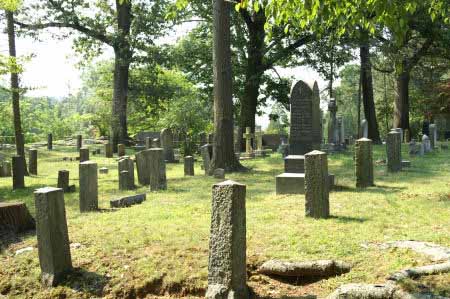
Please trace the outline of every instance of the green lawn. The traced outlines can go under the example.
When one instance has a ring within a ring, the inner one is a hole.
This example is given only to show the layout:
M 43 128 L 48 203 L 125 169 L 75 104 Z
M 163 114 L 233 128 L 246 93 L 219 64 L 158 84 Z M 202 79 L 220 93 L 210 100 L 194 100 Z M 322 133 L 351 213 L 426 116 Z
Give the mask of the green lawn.
M 400 240 L 416 240 L 433 242 L 445 246 L 450 246 L 450 151 L 434 153 L 412 159 L 412 167 L 397 174 L 387 174 L 385 165 L 375 165 L 376 186 L 365 190 L 355 190 L 352 152 L 329 155 L 329 170 L 336 175 L 337 189 L 330 194 L 332 218 L 327 220 L 305 219 L 304 214 L 304 196 L 275 196 L 275 175 L 282 173 L 283 165 L 281 157 L 277 154 L 265 159 L 257 159 L 242 162 L 252 170 L 246 173 L 226 174 L 228 178 L 247 185 L 247 252 L 249 284 L 261 298 L 278 298 L 310 294 L 323 298 L 341 284 L 353 282 L 382 283 L 389 273 L 405 268 L 428 263 L 427 258 L 406 250 L 393 249 L 383 250 L 372 247 L 361 247 L 364 243 Z M 217 180 L 204 176 L 197 161 L 194 177 L 183 177 L 183 164 L 167 164 L 168 191 L 149 193 L 147 186 L 128 192 L 118 192 L 117 160 L 91 156 L 102 167 L 109 167 L 109 175 L 99 174 L 99 200 L 100 212 L 80 214 L 78 206 L 78 193 L 65 194 L 70 243 L 80 243 L 81 247 L 71 249 L 73 264 L 76 268 L 65 284 L 53 289 L 46 289 L 40 286 L 36 235 L 32 233 L 19 236 L 19 241 L 8 244 L 0 254 L 0 293 L 10 298 L 135 298 L 163 296 L 185 297 L 202 296 L 207 285 L 208 245 L 210 224 L 211 186 Z M 272 258 L 292 260 L 338 259 L 353 263 L 353 271 L 344 275 L 315 282 L 285 283 L 255 274 L 254 269 L 263 262 Z M 70 169 L 71 183 L 78 185 L 78 162 L 62 161 L 62 156 L 77 157 L 75 149 L 58 147 L 50 153 L 42 147 L 39 152 L 38 176 L 26 178 L 26 190 L 11 191 L 12 178 L 0 178 L 0 201 L 25 201 L 34 215 L 33 190 L 43 186 L 56 186 L 58 169 Z M 122 195 L 147 192 L 147 202 L 129 208 L 110 210 L 109 200 Z M 437 275 L 420 281 L 437 294 L 450 296 L 450 275 Z M 375 160 L 384 158 L 384 147 L 375 146 Z M 34 250 L 15 256 L 15 250 L 33 245 Z M 417 282 L 405 282 L 406 287 L 418 289 Z

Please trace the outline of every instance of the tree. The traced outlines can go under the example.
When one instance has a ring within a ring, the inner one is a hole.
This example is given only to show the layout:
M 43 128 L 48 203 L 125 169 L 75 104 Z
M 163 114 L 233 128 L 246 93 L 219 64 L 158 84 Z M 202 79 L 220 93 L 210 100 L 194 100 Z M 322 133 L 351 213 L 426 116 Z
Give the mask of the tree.
M 238 161 L 234 153 L 233 107 L 232 92 L 232 75 L 231 60 L 230 37 L 230 4 L 224 0 L 214 0 L 213 7 L 213 22 L 214 26 L 213 43 L 213 58 L 214 80 L 214 134 L 213 155 L 209 171 L 210 175 L 216 168 L 222 168 L 229 172 L 242 170 L 243 166 Z
M 75 42 L 76 49 L 84 53 L 88 56 L 94 56 L 100 52 L 102 45 L 110 46 L 114 51 L 113 95 L 111 121 L 111 139 L 116 152 L 118 143 L 128 143 L 127 115 L 129 70 L 130 65 L 133 61 L 133 55 L 136 49 L 147 50 L 153 43 L 154 39 L 162 35 L 166 26 L 165 17 L 166 0 L 157 0 L 150 2 L 142 0 L 115 0 L 113 7 L 109 1 L 105 0 L 93 2 L 86 0 L 46 0 L 38 4 L 34 3 L 29 4 L 33 8 L 24 12 L 24 18 L 31 19 L 32 23 L 17 22 L 21 27 L 32 30 L 37 30 L 51 27 L 68 28 L 82 34 Z

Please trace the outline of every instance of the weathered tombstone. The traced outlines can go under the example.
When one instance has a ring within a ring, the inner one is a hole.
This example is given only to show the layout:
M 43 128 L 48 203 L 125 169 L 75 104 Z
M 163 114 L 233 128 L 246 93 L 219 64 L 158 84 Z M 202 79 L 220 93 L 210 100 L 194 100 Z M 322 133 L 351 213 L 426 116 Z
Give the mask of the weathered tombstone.
M 77 135 L 77 139 L 76 144 L 77 150 L 80 150 L 82 146 L 82 135 Z
M 321 142 L 320 121 L 320 100 L 318 97 L 318 87 L 316 82 L 309 84 L 303 81 L 299 81 L 292 87 L 290 96 L 291 112 L 291 122 L 289 148 L 289 154 L 294 155 L 302 155 L 316 148 Z
M 130 190 L 133 188 L 130 188 L 129 176 L 129 172 L 125 170 L 124 170 L 119 173 L 119 190 Z
M 166 172 L 166 168 L 164 156 L 164 150 L 160 148 L 149 149 L 149 159 L 150 181 L 150 190 L 152 191 L 163 190 L 167 190 Z
M 108 142 L 104 145 L 105 153 L 105 157 L 108 158 L 112 158 L 113 156 L 113 144 Z
M 390 131 L 395 131 L 400 133 L 400 143 L 404 142 L 403 141 L 403 129 L 401 128 L 394 128 Z
M 146 200 L 146 194 L 144 193 L 145 194 L 140 194 L 129 196 L 124 197 L 117 199 L 110 200 L 110 204 L 111 208 L 116 208 L 129 207 L 133 205 L 140 204 Z
M 52 150 L 53 148 L 53 144 L 52 140 L 53 141 L 52 135 L 50 132 L 47 137 L 47 148 L 48 150 Z
M 140 185 L 149 185 L 150 183 L 150 169 L 149 165 L 150 153 L 150 149 L 136 153 L 136 164 L 138 177 L 138 181 Z
M 152 146 L 152 138 L 150 137 L 145 137 L 145 149 L 150 149 Z
M 343 117 L 339 117 L 338 120 L 338 139 L 338 143 L 341 145 L 345 145 L 345 128 L 344 121 Z
M 410 141 L 411 140 L 410 131 L 409 129 L 405 129 L 404 132 L 404 141 L 405 143 Z
M 213 173 L 213 177 L 219 179 L 225 179 L 225 170 L 221 168 L 216 168 L 218 169 L 215 169 Z
M 211 299 L 223 298 L 232 299 L 246 299 L 250 297 L 246 283 L 247 278 L 246 265 L 246 210 L 245 208 L 246 186 L 229 180 L 214 185 L 212 193 L 212 209 L 209 250 L 208 277 L 208 286 L 206 294 L 206 298 Z
M 125 145 L 123 144 L 118 144 L 118 156 L 120 157 L 125 156 Z
M 65 193 L 70 192 L 74 192 L 75 190 L 75 185 L 69 185 L 69 171 L 67 170 L 60 170 L 59 169 L 58 174 L 57 188 L 61 188 Z
M 209 168 L 212 156 L 212 146 L 211 144 L 207 144 L 201 147 L 201 151 L 203 162 L 203 167 L 205 171 L 205 175 L 208 175 Z
M 408 144 L 409 150 L 409 154 L 410 156 L 414 156 L 418 154 L 419 153 L 418 146 L 415 140 L 413 138 Z
M 2 161 L 0 165 L 0 177 L 11 177 L 12 175 L 12 173 L 11 162 L 7 161 Z
M 328 106 L 329 116 L 328 139 L 328 143 L 331 144 L 338 144 L 338 136 L 337 115 L 337 105 L 336 100 L 332 98 L 329 102 Z
M 359 134 L 360 138 L 368 138 L 368 123 L 366 119 L 364 119 L 361 121 L 360 128 L 360 132 Z
M 430 136 L 429 134 L 430 146 L 430 147 L 433 151 L 437 145 L 437 129 L 436 124 L 430 124 L 429 127 Z
M 24 163 L 24 159 L 20 156 L 16 155 L 12 157 L 12 170 L 13 188 L 14 190 L 18 189 L 25 188 L 24 175 L 25 167 Z
M 171 130 L 172 129 L 166 128 L 161 131 L 161 147 L 163 148 L 164 158 L 168 163 L 171 163 L 175 161 L 174 153 L 173 148 L 173 134 Z
M 80 212 L 85 212 L 94 211 L 98 210 L 98 184 L 97 163 L 90 161 L 86 161 L 79 164 L 79 198 Z
M 357 140 L 355 146 L 355 161 L 356 183 L 356 188 L 362 188 L 369 187 L 374 185 L 373 159 L 372 146 L 372 140 L 366 138 L 362 138 Z
M 161 143 L 159 138 L 155 138 L 152 140 L 151 147 L 152 148 L 161 148 Z
M 191 156 L 187 156 L 185 157 L 184 158 L 184 175 L 187 176 L 194 176 L 194 158 Z
M 419 156 L 423 156 L 425 152 L 424 144 L 422 143 L 419 144 L 419 149 L 418 154 Z
M 127 191 L 135 188 L 134 168 L 134 164 L 133 160 L 126 156 L 123 156 L 118 162 L 118 173 L 120 178 L 121 172 L 126 171 L 128 176 L 127 181 L 128 187 Z
M 285 173 L 304 173 L 304 162 L 305 160 L 303 155 L 289 155 L 284 158 L 284 169 Z
M 387 134 L 386 146 L 387 154 L 387 168 L 389 172 L 396 172 L 401 171 L 401 160 L 402 162 L 401 153 L 401 136 L 400 132 L 396 131 L 392 131 Z
M 102 167 L 100 168 L 99 169 L 99 173 L 102 174 L 108 174 L 109 170 L 107 167 Z
M 38 171 L 38 153 L 37 149 L 29 149 L 29 173 L 33 175 L 37 175 Z
M 259 157 L 264 157 L 266 152 L 264 151 L 263 146 L 263 134 L 261 126 L 256 126 L 255 128 L 255 132 L 256 148 L 255 155 Z
M 423 135 L 422 138 L 422 142 L 424 150 L 424 154 L 425 153 L 431 152 L 432 148 L 431 150 L 431 144 L 430 139 L 427 135 Z
M 62 189 L 50 187 L 38 189 L 34 192 L 36 216 L 36 231 L 38 246 L 38 250 L 41 273 L 41 281 L 46 286 L 55 286 L 63 280 L 66 274 L 72 270 L 72 266 L 68 232 L 65 209 L 64 194 Z
M 251 133 L 251 129 L 250 127 L 246 127 L 246 131 L 243 135 L 244 140 L 245 138 L 246 144 L 246 155 L 247 157 L 251 157 L 253 156 L 252 141 L 253 134 Z
M 327 218 L 330 216 L 329 201 L 329 178 L 328 169 L 327 154 L 316 150 L 305 154 L 305 213 L 306 217 L 321 218 Z
M 80 163 L 83 162 L 88 161 L 89 159 L 89 149 L 84 147 L 83 147 L 79 149 L 79 156 L 80 160 L 79 158 Z

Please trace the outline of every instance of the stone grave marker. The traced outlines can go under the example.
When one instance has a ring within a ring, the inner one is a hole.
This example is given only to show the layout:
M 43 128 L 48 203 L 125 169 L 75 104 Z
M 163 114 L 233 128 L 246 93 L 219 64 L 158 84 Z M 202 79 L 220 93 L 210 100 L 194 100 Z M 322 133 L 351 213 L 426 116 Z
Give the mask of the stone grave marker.
M 140 204 L 146 200 L 146 194 L 138 194 L 136 195 L 128 196 L 117 199 L 110 200 L 110 204 L 111 208 L 118 208 L 129 207 L 133 205 Z
M 108 158 L 112 158 L 113 156 L 113 144 L 108 142 L 104 145 L 105 153 L 105 157 Z
M 52 150 L 53 148 L 53 137 L 51 133 L 50 132 L 47 136 L 47 148 L 48 150 Z
M 309 153 L 305 154 L 305 213 L 306 217 L 321 218 L 327 218 L 330 216 L 329 199 L 329 180 L 327 154 L 316 150 Z
M 245 138 L 246 144 L 246 157 L 251 157 L 253 156 L 252 141 L 253 134 L 251 133 L 251 129 L 250 127 L 246 127 L 246 131 L 243 135 L 244 140 Z
M 211 144 L 207 144 L 201 147 L 201 151 L 203 162 L 203 167 L 205 171 L 205 175 L 208 175 L 209 167 L 211 162 L 212 156 L 212 151 L 213 149 Z
M 150 169 L 149 165 L 150 153 L 150 149 L 146 150 L 144 150 L 136 154 L 136 164 L 138 177 L 138 181 L 140 185 L 149 185 L 150 183 Z
M 164 156 L 164 150 L 160 148 L 153 148 L 149 150 L 149 160 L 150 182 L 150 190 L 152 191 L 163 190 L 167 190 L 166 172 L 166 168 Z
M 25 188 L 25 183 L 24 179 L 25 171 L 24 159 L 20 156 L 14 155 L 16 156 L 12 156 L 12 174 L 13 186 L 13 190 Z
M 219 179 L 225 179 L 225 170 L 221 168 L 216 168 L 218 169 L 215 169 L 213 173 L 213 177 Z
M 123 144 L 118 144 L 118 156 L 120 157 L 125 156 L 125 145 Z
M 145 149 L 149 149 L 152 148 L 152 138 L 150 137 L 145 137 Z
M 75 185 L 69 185 L 69 174 L 70 174 L 68 170 L 60 170 L 59 169 L 58 174 L 57 188 L 61 188 L 65 193 L 75 192 Z
M 85 147 L 83 147 L 79 149 L 79 159 L 80 163 L 83 162 L 88 161 L 89 159 L 89 149 Z
M 79 164 L 79 198 L 80 212 L 85 212 L 94 211 L 98 210 L 98 184 L 97 163 L 90 161 L 86 161 Z
M 77 150 L 80 150 L 82 147 L 82 135 L 77 135 L 76 146 Z
M 437 128 L 436 124 L 430 124 L 429 126 L 429 130 L 430 134 L 429 137 L 431 150 L 434 150 L 437 146 Z
M 432 151 L 430 139 L 427 135 L 423 135 L 422 138 L 422 144 L 424 149 L 424 153 L 428 153 Z
M 389 172 L 396 172 L 401 171 L 401 160 L 402 162 L 401 153 L 401 133 L 396 130 L 392 130 L 394 131 L 389 132 L 387 136 L 386 146 L 387 154 L 387 167 Z
M 194 158 L 191 156 L 186 156 L 184 159 L 184 175 L 187 176 L 194 176 Z
M 360 138 L 368 138 L 368 123 L 366 119 L 364 119 L 361 121 L 360 128 L 360 135 L 359 133 Z
M 130 190 L 135 188 L 134 167 L 134 163 L 132 159 L 131 159 L 127 156 L 122 156 L 120 160 L 118 162 L 118 166 L 119 184 L 120 186 L 120 181 L 121 173 L 125 171 L 128 177 L 122 179 L 126 179 L 123 181 L 124 187 L 125 185 L 127 189 L 124 190 Z M 125 183 L 126 180 L 126 185 Z
M 173 147 L 173 134 L 171 129 L 167 128 L 166 128 L 161 131 L 161 147 L 163 148 L 164 158 L 168 163 L 172 163 L 175 162 L 174 152 Z
M 372 139 L 362 138 L 356 141 L 355 148 L 355 162 L 356 184 L 356 188 L 363 188 L 367 187 L 374 186 L 373 156 L 372 147 Z
M 38 150 L 33 148 L 31 149 L 29 149 L 29 173 L 33 175 L 37 175 L 38 173 Z
M 0 162 L 0 177 L 11 177 L 12 175 L 12 171 L 11 162 L 7 161 L 4 161 Z

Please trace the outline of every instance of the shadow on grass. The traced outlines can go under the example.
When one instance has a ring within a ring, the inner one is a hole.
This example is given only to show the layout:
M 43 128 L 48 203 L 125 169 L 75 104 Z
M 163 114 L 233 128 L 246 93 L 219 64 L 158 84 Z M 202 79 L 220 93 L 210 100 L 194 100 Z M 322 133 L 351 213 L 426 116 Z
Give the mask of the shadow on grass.
M 16 233 L 10 230 L 0 230 L 0 255 L 7 248 L 11 245 L 13 244 L 22 242 L 25 238 L 31 236 L 35 236 L 37 232 L 33 229 L 27 231 L 23 233 Z
M 74 268 L 65 278 L 60 284 L 61 286 L 65 286 L 82 293 L 97 297 L 103 296 L 103 291 L 105 287 L 111 279 L 107 277 L 94 272 L 91 272 L 81 268 Z
M 368 218 L 344 216 L 340 216 L 332 215 L 331 214 L 330 219 L 334 219 L 341 223 L 352 223 L 356 222 L 359 223 L 363 223 L 370 219 L 368 219 Z

